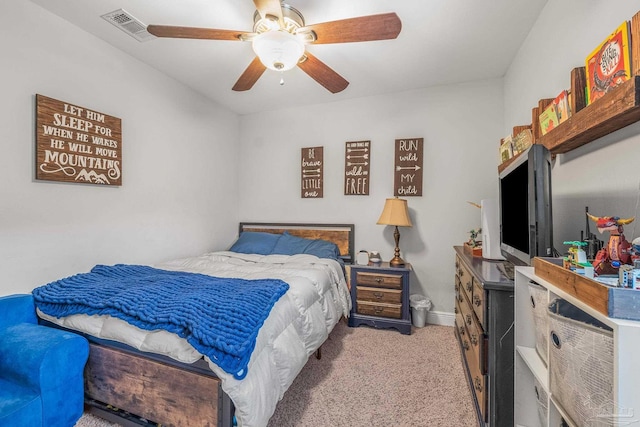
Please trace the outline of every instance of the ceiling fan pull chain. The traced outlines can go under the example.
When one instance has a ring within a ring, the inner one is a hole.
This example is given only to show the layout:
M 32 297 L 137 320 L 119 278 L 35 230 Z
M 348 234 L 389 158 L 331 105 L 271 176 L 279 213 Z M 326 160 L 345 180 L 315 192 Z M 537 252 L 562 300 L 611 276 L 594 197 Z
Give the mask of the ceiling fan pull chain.
M 281 77 L 280 82 L 279 82 L 281 86 L 283 86 L 285 82 L 284 81 L 284 71 L 281 71 Z

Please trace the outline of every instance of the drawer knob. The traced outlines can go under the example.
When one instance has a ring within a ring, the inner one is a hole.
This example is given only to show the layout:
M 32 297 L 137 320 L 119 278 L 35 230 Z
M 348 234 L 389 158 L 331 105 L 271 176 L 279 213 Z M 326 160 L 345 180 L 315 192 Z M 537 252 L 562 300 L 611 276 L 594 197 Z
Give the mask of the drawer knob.
M 470 338 L 471 343 L 475 346 L 478 344 L 478 339 L 476 335 L 474 334 L 472 334 Z
M 465 333 L 465 331 L 464 326 L 460 326 L 459 329 L 459 333 L 460 335 L 464 335 Z
M 385 281 L 383 280 L 385 279 L 378 277 L 374 280 L 378 283 L 381 283 Z
M 465 340 L 462 345 L 463 345 L 464 350 L 467 351 L 469 350 L 469 343 Z
M 479 377 L 475 377 L 474 382 L 475 389 L 478 391 L 482 391 L 482 383 Z
M 458 312 L 458 308 L 456 307 L 454 307 L 454 313 L 457 314 Z
M 473 324 L 472 323 L 472 319 L 471 315 L 467 314 L 466 317 L 466 323 L 469 325 Z
M 478 307 L 480 307 L 482 303 L 482 302 L 479 296 L 478 295 L 474 295 L 473 300 L 474 300 L 474 304 Z
M 472 291 L 473 287 L 472 283 L 471 282 L 467 282 L 466 287 L 467 291 L 470 292 Z
M 375 307 L 374 309 L 375 313 L 379 314 L 380 313 L 384 311 L 384 309 L 380 307 Z
M 373 295 L 376 299 L 382 299 L 383 295 L 383 293 L 379 292 L 374 292 Z

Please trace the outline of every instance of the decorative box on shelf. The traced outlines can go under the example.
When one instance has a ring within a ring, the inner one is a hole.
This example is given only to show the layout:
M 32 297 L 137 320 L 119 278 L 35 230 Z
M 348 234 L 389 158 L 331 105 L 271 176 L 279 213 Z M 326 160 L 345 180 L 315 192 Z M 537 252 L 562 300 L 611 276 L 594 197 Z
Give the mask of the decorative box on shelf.
M 555 284 L 558 288 L 606 316 L 613 318 L 633 320 L 640 320 L 640 290 L 610 286 L 563 268 L 561 258 L 549 258 L 535 257 L 533 263 L 535 274 L 540 277 Z
M 473 256 L 482 256 L 482 247 L 480 246 L 471 246 L 468 242 L 464 242 L 464 249 L 465 253 L 466 253 Z

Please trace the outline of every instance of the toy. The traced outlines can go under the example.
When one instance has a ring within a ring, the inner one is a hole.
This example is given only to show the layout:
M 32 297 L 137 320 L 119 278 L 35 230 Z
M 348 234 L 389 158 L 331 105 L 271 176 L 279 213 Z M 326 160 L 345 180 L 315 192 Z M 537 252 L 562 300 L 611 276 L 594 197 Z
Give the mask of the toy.
M 631 261 L 632 263 L 636 260 L 640 259 L 640 237 L 636 237 L 631 243 L 631 247 L 630 251 L 631 257 Z
M 592 264 L 588 262 L 586 254 L 582 247 L 588 245 L 588 242 L 578 241 L 566 241 L 562 244 L 573 246 L 569 250 L 569 255 L 563 259 L 564 268 L 572 270 L 579 274 L 583 274 L 587 277 L 594 278 L 594 268 Z
M 631 245 L 626 239 L 623 233 L 623 226 L 634 221 L 634 217 L 623 219 L 614 216 L 604 217 L 597 217 L 588 213 L 586 215 L 595 222 L 599 232 L 609 231 L 610 235 L 608 243 L 601 249 L 597 253 L 593 263 L 595 273 L 599 275 L 606 274 L 618 274 L 619 267 L 623 264 L 631 264 L 631 253 L 630 249 Z

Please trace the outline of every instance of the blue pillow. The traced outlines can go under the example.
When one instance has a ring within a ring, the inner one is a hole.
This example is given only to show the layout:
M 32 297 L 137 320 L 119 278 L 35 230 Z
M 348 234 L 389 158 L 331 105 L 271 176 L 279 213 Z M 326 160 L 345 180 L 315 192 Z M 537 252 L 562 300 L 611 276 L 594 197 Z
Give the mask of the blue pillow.
M 311 241 L 303 253 L 315 255 L 320 258 L 327 258 L 336 260 L 340 258 L 340 251 L 337 245 L 334 243 L 320 239 Z
M 322 258 L 339 259 L 340 253 L 338 246 L 331 242 L 320 239 L 313 240 L 294 236 L 285 231 L 274 247 L 272 254 L 294 255 L 297 254 L 310 254 Z
M 250 232 L 246 231 L 241 233 L 239 237 L 229 250 L 237 253 L 254 254 L 267 255 L 271 253 L 282 235 L 278 234 L 263 232 Z
M 290 235 L 289 233 L 285 231 L 275 245 L 271 253 L 274 254 L 293 255 L 298 254 L 302 254 L 312 241 L 313 240 L 298 237 Z

